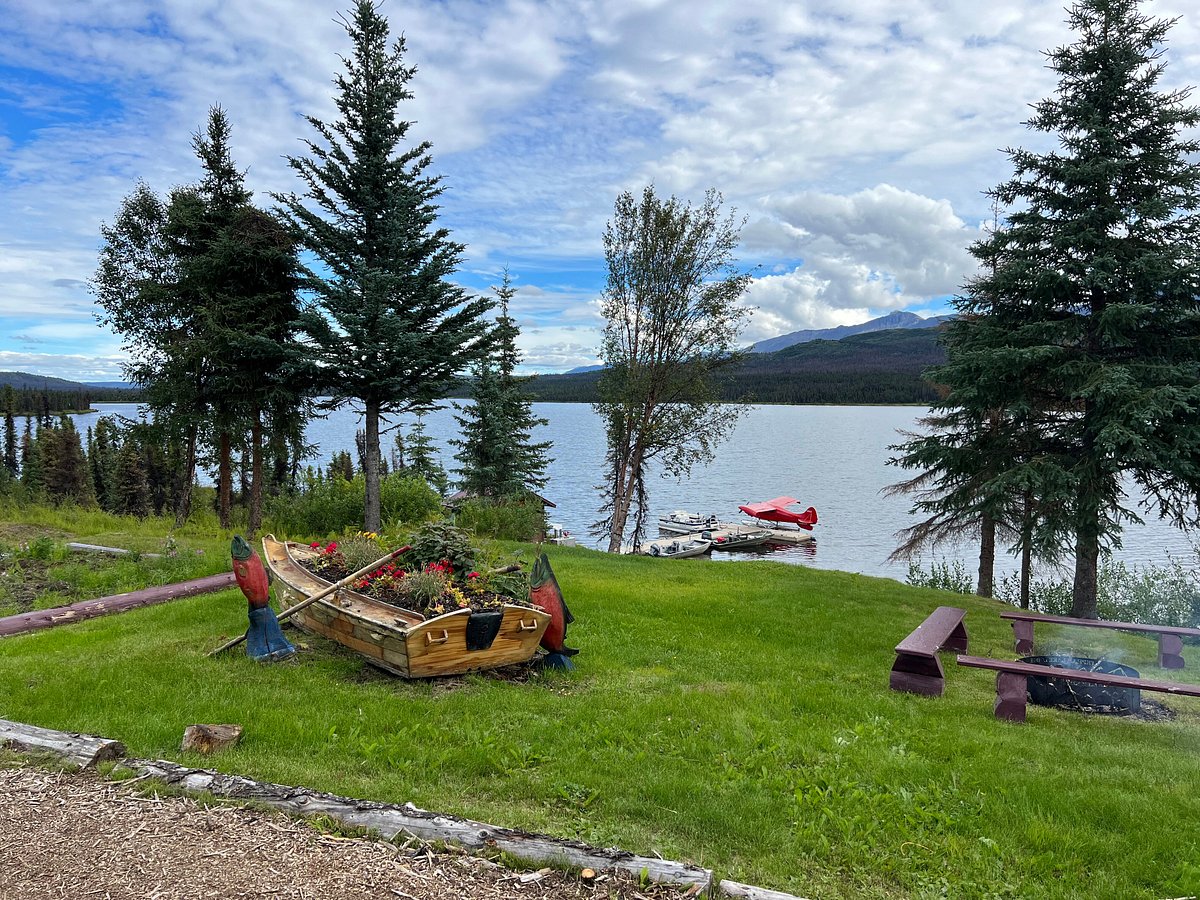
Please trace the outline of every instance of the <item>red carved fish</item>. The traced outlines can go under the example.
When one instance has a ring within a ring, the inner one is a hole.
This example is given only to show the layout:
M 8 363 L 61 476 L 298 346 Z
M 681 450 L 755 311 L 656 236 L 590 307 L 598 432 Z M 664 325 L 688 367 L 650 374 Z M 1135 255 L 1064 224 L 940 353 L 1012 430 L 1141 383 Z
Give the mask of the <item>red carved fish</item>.
M 268 575 L 258 555 L 240 535 L 233 538 L 231 549 L 234 575 L 238 585 L 247 599 L 251 609 L 258 609 L 267 606 L 269 602 L 269 582 Z
M 579 650 L 566 647 L 564 643 L 567 627 L 574 619 L 566 605 L 561 591 L 545 553 L 541 553 L 534 564 L 530 576 L 530 602 L 551 616 L 551 621 L 541 641 L 541 646 L 551 653 L 557 653 L 567 656 L 575 655 Z

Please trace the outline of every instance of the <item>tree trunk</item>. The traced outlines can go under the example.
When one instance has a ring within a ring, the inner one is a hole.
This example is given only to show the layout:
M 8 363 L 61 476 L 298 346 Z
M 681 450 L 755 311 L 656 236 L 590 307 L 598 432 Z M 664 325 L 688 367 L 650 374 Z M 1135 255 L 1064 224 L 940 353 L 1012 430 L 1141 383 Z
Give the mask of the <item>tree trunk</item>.
M 248 502 L 248 520 L 247 531 L 252 540 L 261 524 L 262 518 L 263 476 L 263 431 L 261 410 L 255 410 L 251 428 L 251 473 Z
M 614 475 L 613 508 L 608 552 L 620 553 L 625 528 L 628 521 L 628 517 L 636 491 L 639 474 L 641 449 L 635 445 L 624 454 Z
M 194 481 L 196 462 L 196 425 L 188 425 L 185 442 L 183 470 L 177 474 L 175 509 L 176 516 L 175 527 L 182 527 L 190 516 L 192 491 L 192 486 Z
M 981 533 L 977 589 L 977 595 L 983 597 L 993 597 L 994 575 L 996 521 L 992 516 L 985 514 L 981 518 L 980 529 Z
M 1032 557 L 1031 536 L 1027 533 L 1023 535 L 1022 544 L 1020 580 L 1020 607 L 1027 610 L 1030 606 L 1030 588 Z
M 1099 539 L 1095 528 L 1090 522 L 1078 529 L 1075 549 L 1076 563 L 1070 616 L 1076 618 L 1097 619 L 1097 576 L 1099 552 Z
M 368 399 L 365 410 L 365 430 L 364 463 L 365 489 L 364 531 L 378 533 L 381 529 L 380 468 L 380 451 L 379 428 L 380 407 L 378 401 Z
M 227 530 L 232 527 L 232 516 L 231 512 L 232 498 L 231 437 L 228 430 L 222 429 L 219 435 L 218 486 L 218 515 L 220 527 Z

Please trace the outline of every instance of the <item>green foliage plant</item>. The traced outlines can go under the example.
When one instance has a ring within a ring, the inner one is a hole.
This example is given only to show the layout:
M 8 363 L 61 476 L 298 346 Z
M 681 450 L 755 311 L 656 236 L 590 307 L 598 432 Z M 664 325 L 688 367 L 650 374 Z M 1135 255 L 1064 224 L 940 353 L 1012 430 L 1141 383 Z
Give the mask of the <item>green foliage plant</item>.
M 1075 557 L 1071 612 L 1076 617 L 1097 616 L 1098 567 L 1102 552 L 1118 543 L 1122 525 L 1141 519 L 1125 502 L 1127 478 L 1146 493 L 1149 510 L 1183 527 L 1200 524 L 1200 430 L 1194 426 L 1200 407 L 1200 275 L 1200 109 L 1188 104 L 1188 90 L 1162 89 L 1164 41 L 1173 21 L 1143 15 L 1139 0 L 1079 0 L 1067 11 L 1074 41 L 1046 54 L 1059 80 L 1055 94 L 1035 104 L 1028 127 L 1052 139 L 1052 150 L 1007 150 L 1015 173 L 990 192 L 1005 218 L 971 250 L 983 267 L 955 303 L 959 315 L 947 330 L 948 364 L 933 375 L 951 389 L 939 410 L 1004 410 L 1022 434 L 1008 444 L 1013 463 L 983 471 L 990 493 L 1031 496 L 1039 514 L 1032 540 Z
M 647 512 L 646 467 L 656 461 L 669 476 L 685 476 L 696 463 L 711 460 L 714 446 L 727 436 L 746 408 L 744 404 L 718 403 L 718 375 L 739 360 L 738 337 L 751 310 L 738 302 L 749 286 L 751 274 L 737 270 L 733 256 L 741 230 L 733 215 L 721 218 L 721 196 L 710 190 L 697 208 L 672 196 L 664 200 L 648 185 L 638 200 L 628 191 L 618 197 L 603 237 L 608 274 L 601 304 L 605 322 L 600 354 L 605 367 L 598 384 L 600 400 L 594 407 L 605 425 L 607 448 L 600 520 L 592 530 L 607 542 L 609 552 L 618 552 L 630 527 L 635 545 L 644 536 Z
M 439 177 L 430 174 L 430 143 L 409 143 L 410 122 L 401 117 L 401 104 L 413 97 L 409 85 L 417 70 L 405 64 L 404 36 L 389 44 L 389 25 L 371 0 L 360 0 L 342 21 L 352 47 L 343 59 L 346 72 L 335 75 L 337 120 L 330 124 L 310 115 L 308 119 L 318 138 L 306 141 L 309 155 L 287 159 L 305 186 L 305 196 L 277 196 L 300 244 L 321 264 L 306 269 L 302 286 L 316 302 L 301 322 L 308 339 L 308 370 L 334 405 L 356 399 L 365 415 L 363 529 L 377 533 L 382 527 L 380 421 L 388 415 L 428 409 L 466 368 L 487 354 L 491 340 L 484 315 L 492 305 L 488 299 L 471 297 L 451 280 L 465 250 L 437 220 L 437 199 L 444 189 Z
M 521 357 L 516 345 L 519 329 L 508 309 L 517 292 L 505 268 L 501 284 L 493 288 L 500 310 L 493 332 L 495 341 L 493 355 L 477 364 L 472 389 L 474 403 L 460 407 L 456 417 L 463 437 L 450 443 L 458 448 L 460 488 L 471 496 L 499 501 L 524 496 L 545 486 L 550 442 L 535 442 L 531 437 L 535 428 L 547 425 L 547 420 L 534 414 L 525 389 L 533 378 L 516 376 Z
M 403 557 L 405 564 L 411 568 L 420 569 L 432 564 L 447 563 L 452 575 L 461 578 L 476 570 L 476 551 L 469 534 L 451 522 L 443 520 L 426 523 L 414 532 L 408 542 L 411 548 Z

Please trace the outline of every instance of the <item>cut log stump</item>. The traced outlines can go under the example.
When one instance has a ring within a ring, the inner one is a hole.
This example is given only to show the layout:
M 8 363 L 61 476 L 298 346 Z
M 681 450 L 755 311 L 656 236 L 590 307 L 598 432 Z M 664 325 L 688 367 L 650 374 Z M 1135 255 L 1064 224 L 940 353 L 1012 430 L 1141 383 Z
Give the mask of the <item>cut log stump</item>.
M 234 724 L 198 724 L 189 726 L 185 730 L 181 746 L 181 752 L 195 751 L 206 755 L 235 746 L 239 743 L 243 733 L 243 726 Z

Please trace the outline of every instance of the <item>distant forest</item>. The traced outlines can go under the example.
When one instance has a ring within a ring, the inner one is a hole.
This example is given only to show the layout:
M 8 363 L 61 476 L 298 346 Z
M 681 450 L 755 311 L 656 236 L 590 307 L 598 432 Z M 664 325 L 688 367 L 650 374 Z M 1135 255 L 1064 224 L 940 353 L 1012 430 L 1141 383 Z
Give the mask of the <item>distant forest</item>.
M 138 398 L 138 392 L 132 389 L 104 388 L 89 386 L 66 380 L 17 372 L 0 372 L 0 414 L 10 413 L 15 416 L 42 416 L 64 412 L 82 411 L 90 409 L 93 402 L 132 402 Z
M 798 344 L 773 353 L 753 354 L 726 374 L 722 396 L 727 401 L 749 396 L 754 402 L 788 404 L 929 404 L 939 398 L 938 388 L 921 377 L 926 368 L 945 362 L 944 351 L 938 343 L 939 329 L 896 329 L 851 336 L 837 341 L 819 340 Z M 525 387 L 532 399 L 549 402 L 593 402 L 597 399 L 596 386 L 602 372 L 593 371 L 573 374 L 539 376 Z M 462 388 L 454 396 L 469 397 L 469 388 Z

